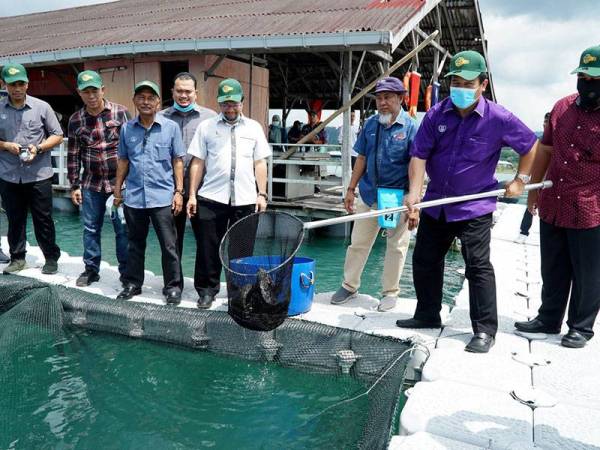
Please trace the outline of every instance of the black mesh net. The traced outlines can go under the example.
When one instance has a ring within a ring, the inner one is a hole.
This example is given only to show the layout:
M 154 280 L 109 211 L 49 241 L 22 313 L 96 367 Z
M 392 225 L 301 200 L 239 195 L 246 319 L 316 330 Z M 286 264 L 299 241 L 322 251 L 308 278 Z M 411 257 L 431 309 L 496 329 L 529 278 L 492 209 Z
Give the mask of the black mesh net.
M 285 213 L 269 211 L 247 216 L 234 224 L 226 233 L 220 247 L 220 257 L 224 267 L 227 285 L 229 314 L 239 325 L 252 330 L 269 331 L 282 324 L 287 316 L 291 293 L 291 277 L 293 266 L 293 259 L 303 239 L 303 223 L 295 217 Z
M 202 352 L 244 359 L 250 362 L 294 370 L 293 379 L 316 375 L 340 384 L 346 393 L 329 406 L 304 412 L 293 426 L 272 429 L 257 442 L 252 437 L 244 448 L 346 448 L 385 449 L 397 424 L 400 405 L 400 394 L 410 350 L 408 342 L 295 319 L 288 320 L 275 330 L 266 332 L 249 330 L 238 326 L 225 312 L 180 308 L 116 300 L 74 289 L 50 285 L 22 277 L 0 276 L 0 385 L 4 386 L 0 400 L 0 448 L 103 448 L 89 444 L 98 440 L 93 432 L 74 435 L 70 425 L 79 423 L 79 429 L 94 430 L 95 423 L 113 415 L 112 405 L 104 405 L 101 397 L 86 395 L 105 380 L 99 372 L 104 360 L 110 374 L 113 370 L 114 353 L 85 357 L 82 353 L 93 349 L 78 348 L 72 356 L 80 363 L 69 369 L 69 336 L 72 330 L 108 333 L 125 336 L 136 341 L 158 341 L 161 346 L 174 344 L 188 349 L 183 365 L 189 372 L 191 361 Z M 205 398 L 189 399 L 192 406 L 189 417 L 183 411 L 164 409 L 165 398 L 156 398 L 152 408 L 144 411 L 149 417 L 157 414 L 162 422 L 177 424 L 191 422 Z M 130 400 L 117 407 L 135 410 L 135 405 L 150 400 L 135 392 L 158 376 L 151 372 L 137 379 L 125 378 L 121 388 Z M 138 363 L 140 370 L 174 364 L 172 360 L 156 357 L 151 353 L 143 356 Z M 147 429 L 140 423 L 139 440 L 148 432 L 161 437 L 167 436 L 169 427 Z M 242 378 L 245 386 L 231 386 L 232 390 L 253 392 L 257 380 Z M 307 438 L 316 435 L 323 436 L 321 443 L 316 445 Z M 172 444 L 178 448 L 199 448 L 197 442 L 187 445 Z M 215 412 L 222 406 L 210 404 Z M 269 417 L 271 410 L 264 410 L 264 417 Z M 334 433 L 332 427 L 345 430 Z M 62 415 L 57 426 L 58 410 Z M 240 397 L 239 404 L 244 405 L 245 399 Z M 201 421 L 193 429 L 204 426 Z M 36 397 L 40 403 L 31 402 Z

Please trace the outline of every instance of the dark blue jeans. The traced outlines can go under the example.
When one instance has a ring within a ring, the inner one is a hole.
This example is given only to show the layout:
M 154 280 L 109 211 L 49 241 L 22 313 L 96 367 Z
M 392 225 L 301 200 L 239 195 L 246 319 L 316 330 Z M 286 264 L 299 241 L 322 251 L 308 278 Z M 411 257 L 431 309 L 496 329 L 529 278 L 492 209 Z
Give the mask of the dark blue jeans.
M 106 208 L 106 202 L 111 193 L 97 192 L 85 189 L 82 192 L 83 199 L 81 211 L 81 216 L 84 228 L 83 235 L 83 241 L 84 253 L 83 258 L 86 269 L 89 269 L 99 273 L 101 258 L 101 234 Z M 115 233 L 115 238 L 116 254 L 118 262 L 118 268 L 121 275 L 125 273 L 127 257 L 128 242 L 126 225 L 122 223 L 120 219 L 116 214 L 112 214 L 111 219 Z

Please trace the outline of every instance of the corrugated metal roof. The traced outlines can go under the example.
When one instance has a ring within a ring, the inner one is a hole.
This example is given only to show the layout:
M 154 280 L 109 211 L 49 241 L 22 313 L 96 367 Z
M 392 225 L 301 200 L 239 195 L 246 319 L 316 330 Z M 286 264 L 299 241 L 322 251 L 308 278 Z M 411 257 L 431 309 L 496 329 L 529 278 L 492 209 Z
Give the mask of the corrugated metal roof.
M 35 53 L 120 44 L 192 39 L 214 39 L 234 37 L 280 36 L 368 31 L 384 31 L 395 33 L 425 4 L 426 0 L 209 0 L 202 1 L 182 0 L 122 0 L 116 2 L 0 19 L 0 58 Z

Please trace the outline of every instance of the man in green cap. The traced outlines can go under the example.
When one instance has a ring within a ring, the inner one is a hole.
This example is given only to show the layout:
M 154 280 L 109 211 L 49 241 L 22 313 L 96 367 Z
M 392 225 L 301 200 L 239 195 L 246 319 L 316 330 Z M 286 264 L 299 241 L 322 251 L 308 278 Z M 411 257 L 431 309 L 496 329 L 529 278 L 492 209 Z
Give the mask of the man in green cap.
M 101 77 L 96 71 L 86 70 L 77 75 L 77 91 L 85 106 L 70 117 L 68 125 L 68 156 L 67 160 L 68 176 L 71 186 L 71 199 L 74 204 L 81 207 L 81 215 L 83 223 L 83 260 L 86 268 L 76 281 L 76 286 L 87 286 L 98 280 L 101 258 L 101 232 L 104 221 L 107 200 L 112 194 L 116 178 L 117 162 L 117 150 L 121 126 L 127 122 L 127 109 L 122 105 L 105 100 L 105 88 Z M 121 278 L 124 274 L 127 255 L 127 239 L 126 228 L 114 210 L 111 218 L 115 234 L 116 252 Z
M 577 74 L 577 92 L 559 100 L 552 109 L 549 122 L 545 129 L 532 171 L 532 183 L 548 179 L 553 181 L 553 187 L 542 192 L 530 191 L 528 198 L 528 208 L 534 215 L 539 209 L 540 225 L 541 272 L 543 284 L 540 308 L 537 317 L 531 321 L 514 323 L 517 329 L 526 332 L 560 333 L 562 323 L 568 304 L 567 334 L 562 337 L 561 344 L 566 347 L 575 348 L 583 347 L 594 335 L 593 327 L 600 308 L 600 203 L 600 46 L 595 46 L 582 51 L 578 66 L 571 74 Z
M 183 159 L 185 152 L 180 131 L 176 123 L 157 113 L 160 103 L 160 89 L 154 82 L 145 80 L 135 84 L 133 101 L 139 115 L 121 128 L 118 149 L 118 163 L 116 180 L 114 190 L 114 203 L 117 207 L 124 202 L 125 216 L 128 229 L 129 242 L 124 289 L 116 298 L 126 300 L 141 293 L 144 279 L 144 266 L 146 242 L 151 221 L 159 241 L 162 255 L 163 289 L 167 304 L 178 305 L 181 299 L 180 265 L 178 256 L 174 215 L 180 214 L 183 206 Z M 122 197 L 122 187 L 125 180 L 127 184 L 124 201 Z
M 4 268 L 4 273 L 15 273 L 25 268 L 27 212 L 31 211 L 36 238 L 45 258 L 42 274 L 53 274 L 57 272 L 60 249 L 56 244 L 54 222 L 52 216 L 52 184 L 53 170 L 51 162 L 51 150 L 63 142 L 63 133 L 55 113 L 48 103 L 27 94 L 29 80 L 25 68 L 19 64 L 7 64 L 2 68 L 1 76 L 6 86 L 8 96 L 0 100 L 0 191 L 8 220 L 8 238 L 11 260 L 10 264 Z
M 210 308 L 220 288 L 220 278 L 222 267 L 219 255 L 219 245 L 228 227 L 243 217 L 257 211 L 264 211 L 266 207 L 267 168 L 266 159 L 271 153 L 263 128 L 259 123 L 243 115 L 243 92 L 240 83 L 234 79 L 226 79 L 219 84 L 217 98 L 221 112 L 218 116 L 206 120 L 200 124 L 189 147 L 188 152 L 193 158 L 190 167 L 190 193 L 187 209 L 188 217 L 196 217 L 192 222 L 197 244 L 194 284 L 199 295 L 198 307 L 204 309 Z M 202 187 L 197 190 L 202 179 Z
M 414 228 L 418 222 L 414 205 L 420 201 L 425 171 L 430 178 L 423 201 L 491 191 L 496 188 L 495 170 L 503 147 L 510 146 L 520 155 L 517 177 L 506 185 L 506 196 L 519 196 L 528 182 L 537 143 L 536 135 L 511 113 L 501 106 L 486 99 L 483 94 L 488 85 L 487 67 L 483 56 L 473 50 L 455 54 L 450 63 L 450 97 L 432 107 L 424 117 L 410 152 L 412 158 L 409 167 L 410 189 L 404 200 L 410 211 L 409 227 Z M 462 254 L 466 265 L 465 275 L 469 283 L 470 314 L 474 335 L 465 347 L 465 351 L 485 353 L 493 346 L 498 325 L 494 268 L 490 261 L 490 243 L 493 211 L 496 207 L 496 198 L 490 198 L 424 209 L 420 222 L 413 258 L 413 278 L 418 302 L 414 318 L 397 321 L 397 326 L 405 328 L 433 328 L 441 326 L 440 312 L 441 308 L 445 256 L 455 238 L 460 237 Z

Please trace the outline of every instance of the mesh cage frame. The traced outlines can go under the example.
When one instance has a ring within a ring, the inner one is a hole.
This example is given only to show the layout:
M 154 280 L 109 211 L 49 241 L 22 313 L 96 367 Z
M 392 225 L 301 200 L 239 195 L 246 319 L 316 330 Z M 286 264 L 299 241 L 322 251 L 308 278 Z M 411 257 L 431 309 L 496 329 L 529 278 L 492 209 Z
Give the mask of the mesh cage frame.
M 52 285 L 24 277 L 6 276 L 0 278 L 0 324 L 11 321 L 15 330 L 22 324 L 45 330 L 44 337 L 58 342 L 64 338 L 63 327 L 75 327 L 183 346 L 202 351 L 256 361 L 268 362 L 305 371 L 336 377 L 342 382 L 347 377 L 353 377 L 371 386 L 367 392 L 368 408 L 357 445 L 361 449 L 386 449 L 398 419 L 401 389 L 408 360 L 407 351 L 411 346 L 410 342 L 390 337 L 378 336 L 297 319 L 288 319 L 278 329 L 268 332 L 252 331 L 238 326 L 224 311 L 205 311 L 136 302 L 125 302 L 76 289 Z M 12 328 L 5 327 L 0 330 L 0 348 L 9 353 L 25 349 L 33 343 L 28 340 L 30 333 L 1 333 Z M 18 368 L 13 363 L 0 372 L 0 380 L 6 387 Z M 344 359 L 349 355 L 355 358 L 349 370 L 344 370 Z M 0 422 L 0 432 L 11 425 Z

